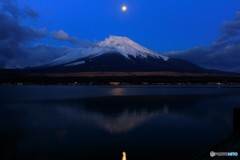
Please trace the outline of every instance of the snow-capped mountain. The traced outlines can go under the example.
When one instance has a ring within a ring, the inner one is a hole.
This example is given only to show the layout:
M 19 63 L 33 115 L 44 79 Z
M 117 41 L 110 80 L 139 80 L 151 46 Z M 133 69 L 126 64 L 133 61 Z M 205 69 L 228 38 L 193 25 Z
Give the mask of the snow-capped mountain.
M 105 41 L 99 43 L 98 45 L 103 48 L 111 48 L 119 53 L 120 53 L 127 58 L 128 58 L 131 56 L 137 58 L 137 57 L 144 58 L 151 57 L 159 59 L 164 59 L 162 60 L 166 61 L 170 58 L 169 57 L 158 54 L 148 49 L 143 47 L 126 37 L 110 36 L 109 38 L 105 39 Z
M 196 72 L 202 72 L 203 69 L 187 61 L 179 59 L 175 59 L 165 56 L 161 55 L 142 46 L 136 43 L 127 37 L 111 36 L 110 37 L 90 47 L 70 49 L 65 55 L 52 61 L 43 67 L 61 71 L 173 71 Z
M 143 47 L 126 37 L 113 36 L 109 36 L 111 37 L 105 39 L 105 41 L 100 42 L 95 46 L 90 47 L 86 48 L 80 48 L 69 50 L 68 54 L 55 60 L 49 64 L 53 66 L 58 65 L 67 64 L 67 66 L 72 65 L 84 64 L 84 61 L 77 63 L 72 61 L 75 61 L 81 59 L 85 57 L 94 57 L 99 56 L 105 53 L 115 52 L 119 53 L 125 57 L 126 58 L 130 59 L 130 57 L 138 58 L 145 58 L 150 57 L 155 58 L 166 61 L 170 58 L 166 56 L 163 56 Z

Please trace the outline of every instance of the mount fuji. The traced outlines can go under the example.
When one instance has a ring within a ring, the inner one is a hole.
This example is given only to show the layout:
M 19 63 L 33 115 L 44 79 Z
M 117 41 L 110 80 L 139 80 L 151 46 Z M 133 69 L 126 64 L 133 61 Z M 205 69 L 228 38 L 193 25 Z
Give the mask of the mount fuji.
M 185 60 L 172 58 L 159 54 L 144 47 L 138 44 L 127 37 L 111 36 L 100 42 L 95 45 L 89 47 L 73 49 L 69 50 L 65 55 L 54 60 L 38 68 L 46 70 L 61 72 L 92 72 L 104 71 L 109 72 L 134 72 L 163 71 L 184 72 L 188 72 L 201 73 L 209 71 L 190 62 Z

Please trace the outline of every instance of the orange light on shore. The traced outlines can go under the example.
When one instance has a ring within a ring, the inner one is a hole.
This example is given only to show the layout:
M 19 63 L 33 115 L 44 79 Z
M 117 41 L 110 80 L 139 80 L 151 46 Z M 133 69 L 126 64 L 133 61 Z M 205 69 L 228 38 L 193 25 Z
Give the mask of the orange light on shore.
M 127 156 L 126 152 L 122 152 L 123 158 L 122 156 L 122 160 L 127 160 Z

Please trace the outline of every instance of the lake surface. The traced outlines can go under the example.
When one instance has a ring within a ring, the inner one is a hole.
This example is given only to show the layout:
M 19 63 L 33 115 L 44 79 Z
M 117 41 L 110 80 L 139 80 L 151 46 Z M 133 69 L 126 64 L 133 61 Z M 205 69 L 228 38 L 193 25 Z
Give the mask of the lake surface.
M 190 159 L 198 155 L 203 151 L 208 151 L 210 147 L 218 143 L 232 133 L 233 125 L 233 109 L 240 107 L 240 86 L 187 86 L 118 86 L 114 87 L 110 86 L 0 86 L 0 160 L 14 159 L 31 160 L 98 160 L 122 160 L 122 152 L 126 152 L 127 160 L 135 160 L 144 159 L 148 160 L 159 159 L 171 159 L 175 157 Z

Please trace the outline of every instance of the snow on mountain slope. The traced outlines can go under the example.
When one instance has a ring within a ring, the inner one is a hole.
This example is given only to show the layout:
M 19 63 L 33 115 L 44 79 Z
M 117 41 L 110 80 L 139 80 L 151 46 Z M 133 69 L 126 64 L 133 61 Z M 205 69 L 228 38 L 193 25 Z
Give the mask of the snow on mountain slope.
M 126 37 L 112 36 L 110 36 L 110 37 L 106 39 L 98 44 L 101 47 L 107 47 L 115 49 L 115 50 L 123 55 L 127 58 L 129 58 L 129 56 L 138 57 L 146 58 L 149 56 L 156 58 L 160 58 L 166 61 L 170 58 L 166 56 L 163 56 L 152 51 L 148 49 L 141 46 L 130 39 Z
M 112 53 L 116 52 L 119 53 L 128 59 L 130 59 L 131 56 L 137 58 L 141 58 L 143 59 L 149 57 L 155 58 L 160 60 L 167 61 L 169 60 L 169 57 L 165 56 L 163 56 L 143 47 L 126 37 L 113 36 L 109 36 L 111 37 L 105 39 L 105 41 L 100 42 L 94 46 L 87 48 L 77 48 L 69 50 L 67 54 L 49 63 L 48 65 L 53 66 L 61 65 L 70 66 L 83 64 L 85 63 L 83 59 L 87 57 L 96 57 L 101 55 L 105 53 Z
M 56 59 L 48 64 L 51 66 L 54 66 L 64 64 L 68 64 L 72 62 L 73 64 L 71 65 L 76 64 L 80 64 L 75 62 L 83 58 L 87 57 L 92 56 L 92 57 L 97 56 L 107 51 L 106 49 L 97 47 L 92 47 L 90 48 L 81 48 L 73 49 L 69 50 L 67 54 L 61 57 Z M 82 61 L 82 64 L 84 64 L 84 61 Z

